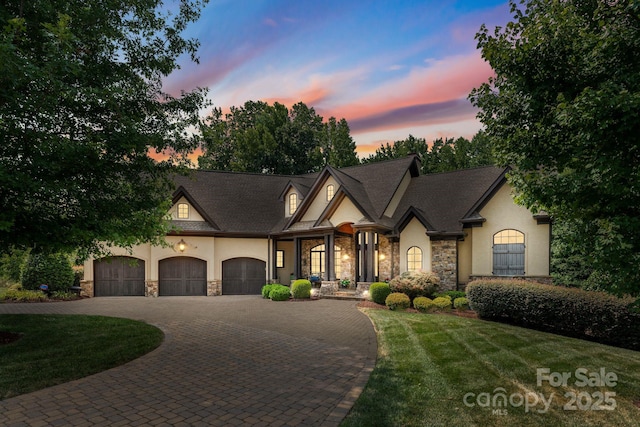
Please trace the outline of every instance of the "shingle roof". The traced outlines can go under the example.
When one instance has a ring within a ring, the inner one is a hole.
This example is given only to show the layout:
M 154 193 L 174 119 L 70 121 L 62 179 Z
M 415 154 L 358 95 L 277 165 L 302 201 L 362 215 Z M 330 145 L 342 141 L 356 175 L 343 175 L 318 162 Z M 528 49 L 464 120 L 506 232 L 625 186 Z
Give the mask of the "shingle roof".
M 183 231 L 194 233 L 266 236 L 270 234 L 284 232 L 289 219 L 285 217 L 285 202 L 281 197 L 288 185 L 294 185 L 305 199 L 303 203 L 310 203 L 322 175 L 330 172 L 343 188 L 345 194 L 353 200 L 373 224 L 389 229 L 398 228 L 401 221 L 411 213 L 420 217 L 438 232 L 456 232 L 462 230 L 463 225 L 460 221 L 466 218 L 473 218 L 482 202 L 501 181 L 506 169 L 491 167 L 486 167 L 446 173 L 417 176 L 418 167 L 416 157 L 410 156 L 406 158 L 339 169 L 328 167 L 324 172 L 299 176 L 287 176 L 213 171 L 195 171 L 188 177 L 176 176 L 175 181 L 180 192 L 185 192 L 203 213 L 209 224 L 173 221 L 175 225 L 182 226 Z M 382 216 L 408 169 L 413 177 L 392 218 Z M 311 221 L 307 223 L 290 224 L 289 232 L 326 228 L 328 221 L 322 221 L 318 225 Z
M 461 221 L 466 216 L 475 214 L 469 211 L 489 196 L 493 187 L 499 184 L 506 171 L 504 168 L 489 166 L 452 172 L 423 175 L 412 179 L 410 184 L 394 215 L 394 223 L 398 223 L 408 210 L 412 208 L 422 214 L 435 230 L 431 230 L 445 233 L 450 232 L 462 231 L 463 225 Z

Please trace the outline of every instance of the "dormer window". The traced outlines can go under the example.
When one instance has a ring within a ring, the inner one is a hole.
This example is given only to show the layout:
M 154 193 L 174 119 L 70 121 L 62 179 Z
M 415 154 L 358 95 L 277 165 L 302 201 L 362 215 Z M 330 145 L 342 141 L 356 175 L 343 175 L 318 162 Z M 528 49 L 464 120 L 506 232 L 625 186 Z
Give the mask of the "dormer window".
M 186 203 L 179 203 L 177 209 L 177 218 L 180 219 L 188 219 L 189 217 L 189 205 Z
M 326 188 L 326 195 L 327 201 L 331 201 L 333 199 L 334 195 L 335 188 L 333 184 L 329 184 Z
M 297 194 L 293 193 L 289 195 L 289 214 L 292 215 L 296 212 L 298 205 L 298 201 Z

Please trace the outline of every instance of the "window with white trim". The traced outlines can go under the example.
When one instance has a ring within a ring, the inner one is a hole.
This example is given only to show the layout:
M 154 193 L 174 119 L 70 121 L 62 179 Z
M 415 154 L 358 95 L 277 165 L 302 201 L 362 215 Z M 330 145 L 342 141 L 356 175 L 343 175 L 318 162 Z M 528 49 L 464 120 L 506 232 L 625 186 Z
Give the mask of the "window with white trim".
M 327 201 L 331 201 L 333 199 L 335 191 L 335 188 L 333 184 L 329 184 L 326 189 L 326 195 Z

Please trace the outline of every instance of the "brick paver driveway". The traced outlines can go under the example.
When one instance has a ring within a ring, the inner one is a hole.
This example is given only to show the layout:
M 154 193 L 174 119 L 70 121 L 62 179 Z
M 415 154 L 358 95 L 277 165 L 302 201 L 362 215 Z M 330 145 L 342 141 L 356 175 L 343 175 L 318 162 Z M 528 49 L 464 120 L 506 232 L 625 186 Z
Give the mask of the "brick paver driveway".
M 0 313 L 98 314 L 143 320 L 164 330 L 165 340 L 158 349 L 125 365 L 85 378 L 0 402 L 0 425 L 54 426 L 59 425 L 131 426 L 146 425 L 184 426 L 209 425 L 256 425 L 271 426 L 294 425 L 337 425 L 347 413 L 366 382 L 376 357 L 376 339 L 371 323 L 365 315 L 358 311 L 353 301 L 274 302 L 255 296 L 225 296 L 221 297 L 130 297 L 96 298 L 72 302 L 37 304 L 0 304 Z

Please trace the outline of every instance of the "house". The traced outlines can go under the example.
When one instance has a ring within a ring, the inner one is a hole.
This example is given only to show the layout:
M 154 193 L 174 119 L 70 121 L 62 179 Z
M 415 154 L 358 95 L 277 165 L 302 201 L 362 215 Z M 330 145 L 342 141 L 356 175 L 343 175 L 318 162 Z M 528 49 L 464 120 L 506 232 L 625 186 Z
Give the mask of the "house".
M 340 280 L 364 290 L 372 282 L 386 280 L 408 270 L 432 271 L 440 276 L 442 288 L 461 289 L 475 277 L 499 276 L 549 278 L 550 219 L 547 215 L 533 213 L 513 201 L 510 187 L 505 178 L 508 168 L 483 167 L 446 173 L 421 175 L 418 157 L 410 156 L 405 158 L 338 169 L 328 166 L 318 173 L 296 176 L 287 176 L 195 170 L 190 177 L 177 177 L 170 216 L 175 230 L 167 236 L 168 247 L 144 245 L 134 247 L 132 253 L 115 249 L 113 258 L 87 260 L 84 270 L 83 293 L 92 296 L 123 295 L 202 295 L 257 294 L 266 282 L 289 284 L 292 279 L 318 276 L 324 286 L 336 287 Z

